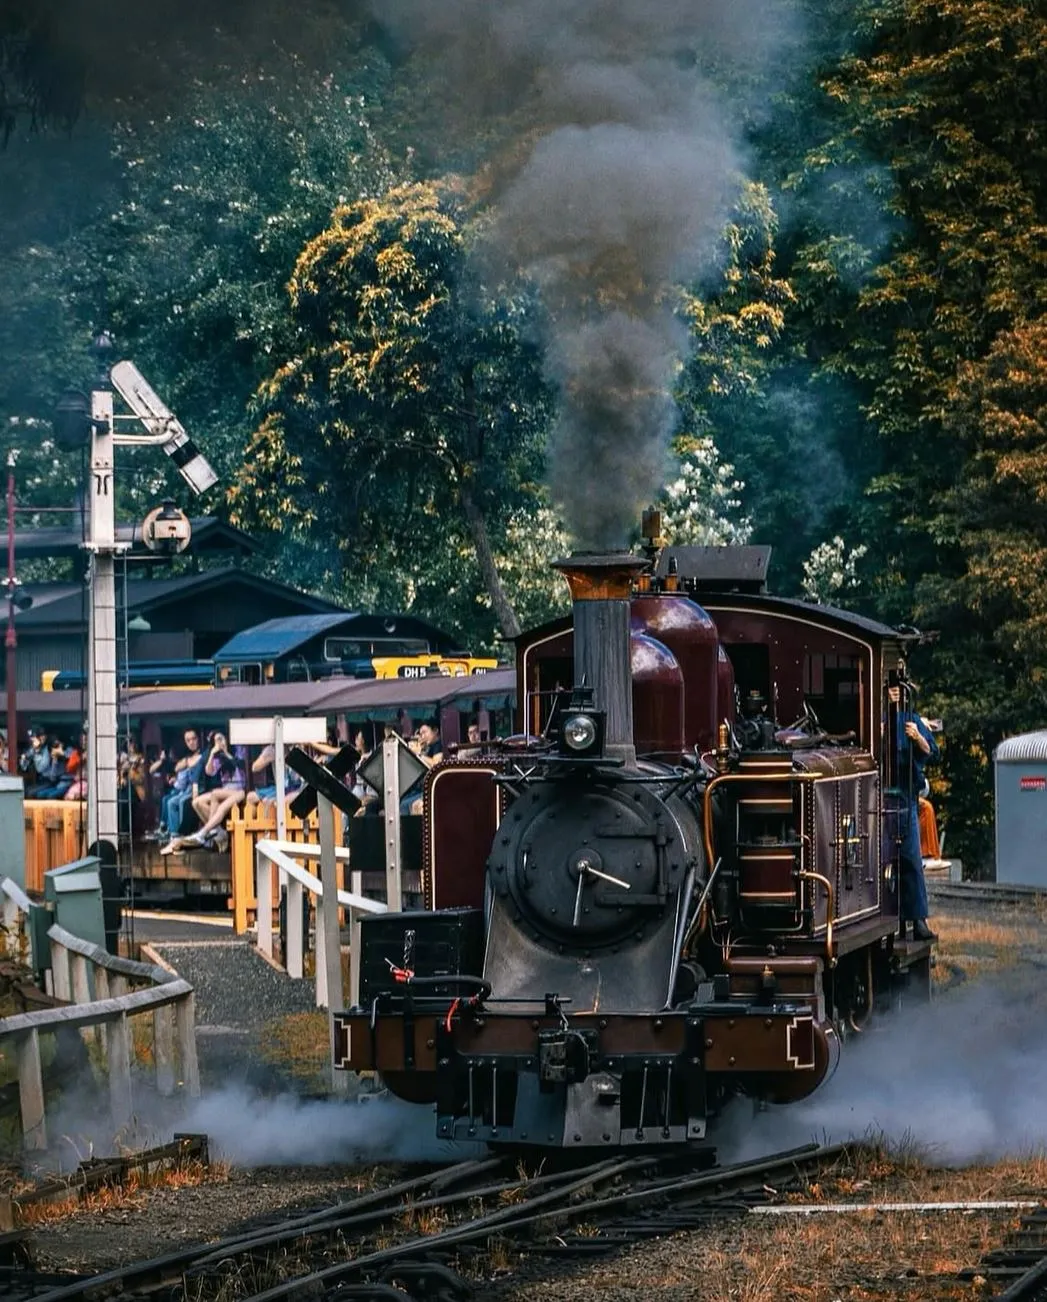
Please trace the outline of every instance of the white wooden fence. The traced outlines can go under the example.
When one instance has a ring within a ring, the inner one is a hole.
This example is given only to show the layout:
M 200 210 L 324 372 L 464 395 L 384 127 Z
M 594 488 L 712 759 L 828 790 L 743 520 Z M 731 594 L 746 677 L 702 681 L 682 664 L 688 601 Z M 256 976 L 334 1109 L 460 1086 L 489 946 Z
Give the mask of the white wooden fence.
M 156 1085 L 159 1094 L 172 1095 L 178 1087 L 193 1097 L 201 1092 L 195 1038 L 194 990 L 186 981 L 159 967 L 117 957 L 55 925 L 47 933 L 51 954 L 52 991 L 56 998 L 70 1001 L 69 1006 L 0 1018 L 0 1059 L 13 1059 L 17 1069 L 24 1148 L 38 1150 L 47 1148 L 47 1138 L 40 1038 L 64 1028 L 92 1033 L 103 1048 L 114 1128 L 119 1129 L 132 1118 L 132 1017 L 151 1015 Z M 22 919 L 28 915 L 29 899 L 7 878 L 0 885 L 6 939 L 9 949 Z
M 286 889 L 286 951 L 284 965 L 290 976 L 299 979 L 304 977 L 303 937 L 308 895 L 315 898 L 318 916 L 323 894 L 323 882 L 297 860 L 318 860 L 322 852 L 318 845 L 261 839 L 256 846 L 256 897 L 260 901 L 273 899 L 273 871 L 278 871 Z M 338 904 L 348 911 L 350 959 L 349 1006 L 356 1004 L 359 991 L 359 922 L 361 913 L 387 913 L 389 905 L 363 896 L 361 889 L 361 873 L 351 872 L 351 891 L 337 890 Z M 316 1007 L 329 1007 L 324 927 L 317 925 L 315 931 Z M 257 945 L 266 958 L 273 959 L 272 909 L 259 907 L 257 914 Z M 335 853 L 338 861 L 347 863 L 350 851 L 338 847 Z M 336 995 L 336 1007 L 342 1008 L 341 990 Z

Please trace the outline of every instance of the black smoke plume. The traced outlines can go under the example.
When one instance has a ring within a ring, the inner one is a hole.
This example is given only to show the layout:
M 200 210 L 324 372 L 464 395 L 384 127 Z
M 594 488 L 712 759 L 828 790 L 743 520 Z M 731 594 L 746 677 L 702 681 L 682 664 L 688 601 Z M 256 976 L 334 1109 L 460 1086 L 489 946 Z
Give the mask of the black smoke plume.
M 551 491 L 579 545 L 601 549 L 623 544 L 642 507 L 661 486 L 666 445 L 675 421 L 671 392 L 687 336 L 675 313 L 674 284 L 694 278 L 707 268 L 743 164 L 745 128 L 768 95 L 771 60 L 795 61 L 797 25 L 789 0 L 520 0 L 499 5 L 486 0 L 374 0 L 375 20 L 390 26 L 399 40 L 424 51 L 454 87 L 450 130 L 475 128 L 477 117 L 490 113 L 516 125 L 515 138 L 492 164 L 493 244 L 503 258 L 535 278 L 550 318 L 546 366 L 562 397 L 550 453 Z

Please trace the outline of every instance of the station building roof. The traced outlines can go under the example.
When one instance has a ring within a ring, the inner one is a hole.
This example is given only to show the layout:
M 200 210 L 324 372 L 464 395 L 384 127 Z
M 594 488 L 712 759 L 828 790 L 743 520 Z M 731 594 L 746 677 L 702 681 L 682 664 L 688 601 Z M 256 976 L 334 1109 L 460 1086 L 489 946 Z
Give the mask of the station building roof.
M 321 612 L 329 618 L 344 619 L 347 613 L 333 602 L 301 591 L 281 582 L 258 576 L 237 568 L 225 566 L 205 571 L 164 578 L 130 578 L 127 583 L 127 609 L 136 613 L 148 613 L 176 602 L 198 599 L 230 586 L 257 593 L 260 598 L 280 597 L 301 607 L 304 612 Z M 26 610 L 16 611 L 16 625 L 19 632 L 54 627 L 76 627 L 85 623 L 87 608 L 84 583 L 61 583 L 24 584 L 25 591 L 33 598 L 33 604 Z M 310 617 L 306 614 L 291 616 L 292 621 Z M 119 575 L 116 583 L 122 588 Z
M 40 558 L 60 558 L 69 559 L 84 555 L 86 525 L 81 523 L 79 512 L 70 510 L 76 524 L 74 528 L 54 527 L 15 530 L 15 551 L 17 559 Z M 257 542 L 249 535 L 215 516 L 191 517 L 192 539 L 191 554 L 229 555 L 250 556 L 261 550 Z M 129 548 L 129 556 L 136 561 L 169 562 L 169 557 L 149 551 L 141 537 L 141 523 L 116 525 L 116 542 Z

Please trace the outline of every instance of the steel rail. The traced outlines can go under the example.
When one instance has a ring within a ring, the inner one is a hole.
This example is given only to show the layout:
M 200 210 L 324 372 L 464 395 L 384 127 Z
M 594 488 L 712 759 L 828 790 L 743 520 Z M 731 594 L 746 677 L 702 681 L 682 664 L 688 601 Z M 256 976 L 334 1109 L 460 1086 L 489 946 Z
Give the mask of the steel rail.
M 253 1302 L 278 1302 L 303 1296 L 315 1297 L 337 1285 L 341 1297 L 365 1288 L 389 1297 L 387 1281 L 398 1273 L 421 1275 L 443 1268 L 413 1260 L 439 1250 L 452 1250 L 495 1234 L 512 1234 L 543 1222 L 607 1216 L 654 1203 L 659 1209 L 653 1220 L 623 1227 L 624 1238 L 611 1233 L 600 1246 L 606 1252 L 626 1242 L 693 1224 L 719 1204 L 723 1193 L 759 1190 L 774 1174 L 824 1164 L 851 1146 L 840 1145 L 830 1149 L 809 1145 L 764 1159 L 694 1172 L 693 1155 L 637 1153 L 528 1178 L 490 1179 L 492 1172 L 507 1165 L 504 1158 L 481 1159 L 430 1172 L 264 1228 L 214 1243 L 199 1244 L 154 1258 L 64 1283 L 35 1296 L 33 1302 L 75 1302 L 116 1292 L 129 1299 L 181 1281 L 181 1295 L 208 1297 L 210 1281 L 217 1285 L 238 1261 L 260 1260 L 289 1243 L 319 1238 L 344 1240 L 346 1230 L 361 1230 L 436 1207 L 448 1208 L 471 1201 L 519 1193 L 522 1200 L 453 1225 L 436 1234 L 417 1234 L 399 1243 L 292 1278 L 252 1295 Z M 600 1196 L 599 1187 L 632 1176 L 628 1189 Z M 691 1161 L 690 1170 L 679 1172 L 680 1161 Z M 669 1220 L 662 1209 L 671 1200 Z
M 349 1208 L 364 1210 L 382 1204 L 385 1215 L 402 1213 L 404 1207 L 403 1198 L 415 1191 L 443 1183 L 443 1187 L 474 1174 L 486 1173 L 502 1159 L 487 1159 L 455 1164 L 449 1168 L 442 1168 L 359 1196 L 316 1212 L 294 1218 L 253 1234 L 237 1236 L 217 1243 L 197 1244 L 139 1262 L 131 1263 L 100 1274 L 85 1276 L 66 1285 L 44 1293 L 36 1302 L 75 1302 L 89 1293 L 112 1290 L 119 1284 L 122 1293 L 137 1285 L 181 1275 L 196 1263 L 218 1256 L 226 1258 L 237 1251 L 254 1249 L 271 1236 L 308 1237 L 308 1225 L 317 1226 L 317 1232 L 324 1232 L 323 1222 L 348 1212 Z
M 549 1219 L 587 1217 L 673 1194 L 705 1189 L 715 1195 L 742 1182 L 759 1187 L 765 1175 L 805 1163 L 823 1163 L 854 1146 L 840 1145 L 829 1148 L 810 1145 L 765 1159 L 666 1180 L 648 1182 L 609 1197 L 585 1200 L 571 1204 L 572 1197 L 588 1188 L 656 1163 L 658 1158 L 639 1157 L 602 1163 L 604 1169 L 510 1208 L 504 1208 L 435 1234 L 426 1235 L 286 1281 L 250 1297 L 249 1302 L 287 1302 L 300 1296 L 314 1297 L 359 1275 L 376 1273 L 385 1278 L 399 1265 L 417 1256 L 460 1246 L 499 1233 L 517 1230 Z
M 1029 1302 L 1047 1294 L 1047 1256 L 1046 1254 L 1022 1275 L 1008 1286 L 1004 1291 L 996 1296 L 996 1302 Z

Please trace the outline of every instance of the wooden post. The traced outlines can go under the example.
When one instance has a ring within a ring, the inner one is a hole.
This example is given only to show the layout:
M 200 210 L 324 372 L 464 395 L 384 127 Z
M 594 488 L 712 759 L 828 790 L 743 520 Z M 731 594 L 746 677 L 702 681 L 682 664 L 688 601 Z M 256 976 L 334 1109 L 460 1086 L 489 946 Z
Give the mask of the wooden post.
M 285 957 L 285 965 L 288 975 L 293 978 L 300 979 L 304 976 L 303 932 L 303 915 L 304 893 L 302 884 L 294 878 L 289 876 L 287 881 L 286 902 L 286 925 L 287 947 Z
M 316 900 L 315 933 L 315 1004 L 317 1008 L 328 1008 L 327 983 L 326 946 L 325 930 L 323 922 L 323 913 L 322 896 Z
M 284 748 L 284 718 L 276 714 L 273 719 L 274 775 L 276 790 L 276 839 L 281 842 L 285 841 L 287 836 L 286 817 L 286 772 Z M 286 883 L 286 873 L 281 869 L 279 878 L 281 889 Z
M 176 1080 L 175 1075 L 175 1012 L 170 1004 L 155 1009 L 153 1016 L 154 1044 L 154 1055 L 157 1091 L 162 1096 L 171 1096 L 174 1092 Z
M 85 956 L 71 952 L 69 957 L 71 973 L 72 1001 L 78 1005 L 85 1004 L 91 1002 L 91 997 L 88 974 L 88 962 Z
M 338 868 L 335 840 L 335 818 L 341 816 L 329 800 L 317 791 L 320 852 L 320 875 L 323 889 L 322 900 L 322 925 L 317 927 L 318 938 L 323 933 L 325 988 L 329 1018 L 329 1045 L 332 1089 L 336 1092 L 345 1092 L 348 1086 L 347 1075 L 334 1067 L 334 1012 L 344 1008 L 344 994 L 341 963 L 338 888 Z
M 39 1039 L 38 1030 L 32 1029 L 25 1035 L 17 1038 L 17 1051 L 20 1107 L 24 1149 L 34 1151 L 46 1150 L 47 1141 Z
M 52 982 L 52 989 L 55 998 L 69 1002 L 72 996 L 71 987 L 70 962 L 70 955 L 66 947 L 59 942 L 52 939 L 50 943 Z
M 254 865 L 251 839 L 248 832 L 245 818 L 238 816 L 239 810 L 238 806 L 234 811 L 231 844 L 231 869 L 234 923 L 234 934 L 241 935 L 247 932 L 249 921 L 249 912 L 251 905 L 252 872 Z
M 98 966 L 94 973 L 96 998 L 100 1001 L 111 998 L 109 973 L 104 967 Z M 107 1028 L 103 1022 L 96 1027 L 97 1042 L 104 1053 L 106 1052 L 108 1039 Z
M 267 855 L 255 848 L 256 870 L 256 886 L 257 908 L 256 912 L 257 946 L 268 958 L 273 958 L 272 893 L 272 864 Z
M 400 785 L 398 751 L 401 743 L 397 737 L 390 737 L 383 741 L 384 793 L 383 809 L 384 813 L 387 902 L 390 913 L 402 910 L 401 863 Z
M 200 1080 L 195 1035 L 195 999 L 193 994 L 189 994 L 176 1004 L 176 1025 L 183 1084 L 186 1091 L 192 1098 L 200 1095 Z
M 349 913 L 350 935 L 350 980 L 349 1001 L 350 1007 L 357 1007 L 359 1003 L 360 987 L 361 912 L 355 908 L 350 908 Z M 362 895 L 362 872 L 357 870 L 350 873 L 351 891 L 355 894 Z
M 133 1114 L 132 1108 L 130 1063 L 131 1057 L 131 1041 L 129 1021 L 126 1014 L 121 1014 L 108 1027 L 108 1065 L 110 1100 L 114 1127 L 118 1130 L 128 1124 Z

